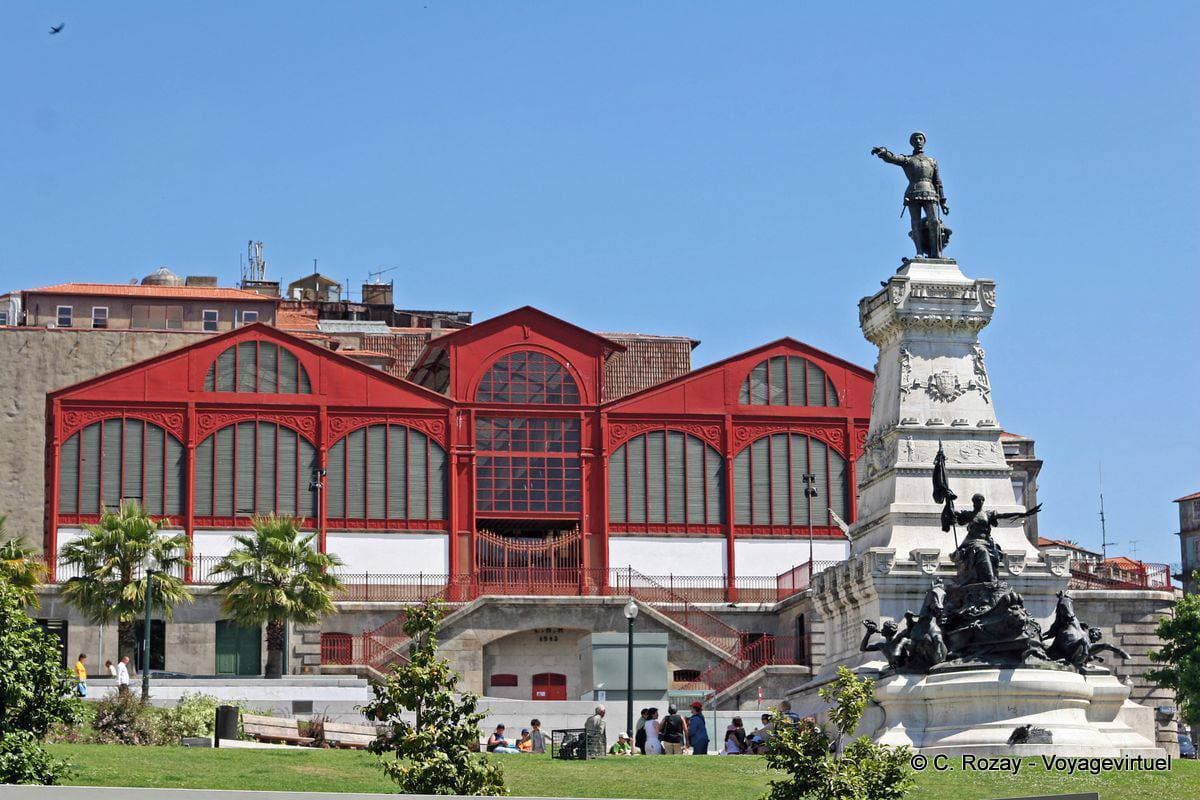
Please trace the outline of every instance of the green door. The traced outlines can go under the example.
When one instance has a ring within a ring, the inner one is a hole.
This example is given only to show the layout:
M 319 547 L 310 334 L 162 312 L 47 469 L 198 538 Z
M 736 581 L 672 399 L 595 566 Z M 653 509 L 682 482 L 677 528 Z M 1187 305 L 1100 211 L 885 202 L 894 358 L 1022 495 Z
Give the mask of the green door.
M 228 620 L 221 620 L 216 622 L 216 671 L 217 675 L 256 676 L 261 674 L 261 629 L 257 627 L 251 628 L 243 628 Z

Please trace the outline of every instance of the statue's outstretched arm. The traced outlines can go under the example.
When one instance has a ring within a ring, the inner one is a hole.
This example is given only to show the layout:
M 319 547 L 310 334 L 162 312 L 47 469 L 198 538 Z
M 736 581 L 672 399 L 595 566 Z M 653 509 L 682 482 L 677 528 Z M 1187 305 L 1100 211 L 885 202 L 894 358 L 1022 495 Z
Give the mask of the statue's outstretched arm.
M 996 521 L 1016 519 L 1024 518 L 1036 515 L 1040 510 L 1042 506 L 1039 504 L 1033 508 L 1022 512 L 1012 512 L 997 514 L 999 513 L 991 512 L 991 517 Z
M 907 162 L 908 156 L 898 155 L 893 153 L 885 147 L 876 147 L 872 149 L 871 153 L 886 162 L 898 165 L 902 165 Z

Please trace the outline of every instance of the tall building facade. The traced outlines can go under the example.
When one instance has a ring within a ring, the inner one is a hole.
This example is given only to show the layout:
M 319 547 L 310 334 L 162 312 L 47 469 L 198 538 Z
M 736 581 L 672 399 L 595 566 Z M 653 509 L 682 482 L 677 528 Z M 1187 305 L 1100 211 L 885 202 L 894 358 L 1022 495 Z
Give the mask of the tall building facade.
M 1179 506 L 1181 561 L 1181 580 L 1186 594 L 1200 592 L 1200 586 L 1191 577 L 1192 573 L 1200 570 L 1200 491 L 1180 498 L 1175 501 Z

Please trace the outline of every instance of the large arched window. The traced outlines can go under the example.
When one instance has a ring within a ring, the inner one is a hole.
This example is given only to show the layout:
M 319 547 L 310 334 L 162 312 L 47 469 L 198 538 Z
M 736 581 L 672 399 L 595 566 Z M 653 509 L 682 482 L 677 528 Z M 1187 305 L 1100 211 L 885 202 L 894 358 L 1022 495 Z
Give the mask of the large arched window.
M 194 495 L 194 513 L 201 517 L 248 517 L 255 514 L 275 513 L 310 518 L 316 517 L 316 495 L 309 490 L 309 483 L 318 464 L 317 453 L 313 445 L 293 429 L 271 422 L 246 421 L 225 427 L 213 433 L 198 445 L 195 452 Z
M 848 519 L 847 462 L 841 455 L 818 439 L 799 434 L 778 433 L 756 439 L 734 458 L 734 496 L 735 525 L 745 525 L 779 527 L 788 526 L 808 526 L 808 506 L 803 478 L 806 473 L 814 475 L 817 494 L 811 502 L 813 525 L 830 526 L 835 524 L 828 512 L 830 508 L 844 519 Z
M 182 514 L 182 484 L 185 466 L 184 449 L 179 440 L 159 426 L 136 418 L 114 418 L 91 424 L 70 436 L 62 445 L 59 455 L 59 514 L 95 514 L 119 506 L 121 500 L 132 500 L 141 504 L 151 516 Z
M 241 342 L 224 350 L 210 366 L 205 379 L 205 391 L 256 393 L 308 394 L 312 391 L 308 373 L 293 352 L 270 342 L 254 340 Z
M 564 365 L 548 355 L 534 351 L 520 351 L 504 356 L 495 362 L 481 380 L 476 395 L 476 401 L 484 402 L 549 405 L 574 405 L 580 403 L 580 393 L 576 383 Z
M 346 524 L 346 520 L 388 520 L 400 523 L 411 520 L 444 520 L 446 516 L 446 484 L 447 462 L 445 450 L 420 431 L 398 424 L 375 424 L 352 431 L 329 448 L 327 459 L 327 516 L 331 524 Z
M 638 435 L 619 447 L 609 458 L 609 522 L 634 528 L 648 524 L 719 525 L 725 522 L 724 462 L 719 452 L 696 436 L 676 431 L 660 430 Z
M 773 356 L 757 364 L 750 372 L 742 384 L 738 403 L 745 405 L 799 406 L 822 406 L 833 407 L 839 405 L 837 391 L 833 383 L 821 368 L 801 356 Z

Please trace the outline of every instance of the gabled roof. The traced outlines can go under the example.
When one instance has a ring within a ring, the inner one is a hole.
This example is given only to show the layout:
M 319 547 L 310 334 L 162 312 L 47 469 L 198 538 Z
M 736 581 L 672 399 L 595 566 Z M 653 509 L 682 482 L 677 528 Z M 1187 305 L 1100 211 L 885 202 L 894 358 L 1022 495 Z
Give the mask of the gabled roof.
M 810 354 L 842 367 L 868 381 L 874 381 L 874 373 L 870 370 L 789 337 L 784 337 L 695 369 L 688 373 L 603 404 L 610 408 L 630 400 L 650 394 L 723 368 L 732 362 L 748 358 L 760 353 L 785 345 L 797 350 L 803 354 Z
M 1039 536 L 1037 544 L 1038 548 L 1047 547 L 1061 547 L 1098 556 L 1103 554 L 1089 549 L 1077 543 L 1064 540 L 1058 540 Z
M 453 343 L 459 340 L 469 340 L 482 337 L 497 329 L 512 323 L 514 319 L 524 316 L 531 316 L 555 326 L 561 326 L 578 333 L 594 341 L 605 353 L 620 352 L 626 349 L 624 345 L 531 306 L 526 305 L 474 324 L 469 327 L 456 329 L 436 337 L 430 342 L 426 349 L 415 362 L 420 364 L 430 349 L 443 349 L 446 343 Z
M 1200 499 L 1200 492 L 1196 492 L 1177 499 L 1173 502 L 1182 502 Z
M 442 406 L 450 406 L 450 401 L 446 396 L 402 378 L 397 377 L 333 350 L 263 323 L 253 323 L 178 348 L 48 393 L 47 398 L 51 399 L 86 389 L 178 358 L 193 350 L 212 347 L 219 342 L 228 341 L 232 343 L 244 338 L 266 338 L 285 343 L 290 347 L 306 351 L 319 357 L 336 361 L 343 366 L 390 385 L 414 392 Z
M 340 283 L 321 274 L 315 272 L 307 276 L 298 279 L 288 284 L 289 288 L 308 282 L 315 282 L 322 285 L 329 286 L 341 286 Z
M 278 298 L 270 297 L 254 292 L 232 288 L 196 286 L 176 286 L 84 283 L 65 283 L 32 289 L 23 290 L 28 294 L 75 295 L 142 298 L 196 300 L 216 300 L 246 302 L 261 302 L 278 303 Z

